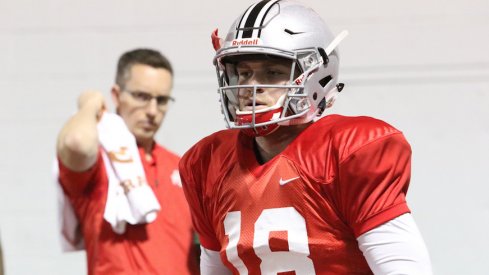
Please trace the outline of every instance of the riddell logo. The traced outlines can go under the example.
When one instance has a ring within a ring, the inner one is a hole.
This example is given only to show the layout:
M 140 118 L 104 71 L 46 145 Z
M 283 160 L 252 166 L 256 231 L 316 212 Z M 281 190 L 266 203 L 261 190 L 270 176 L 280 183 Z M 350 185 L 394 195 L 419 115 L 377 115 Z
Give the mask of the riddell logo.
M 258 38 L 254 39 L 236 39 L 232 41 L 232 46 L 237 46 L 244 45 L 248 46 L 249 45 L 259 45 L 261 44 L 261 40 Z

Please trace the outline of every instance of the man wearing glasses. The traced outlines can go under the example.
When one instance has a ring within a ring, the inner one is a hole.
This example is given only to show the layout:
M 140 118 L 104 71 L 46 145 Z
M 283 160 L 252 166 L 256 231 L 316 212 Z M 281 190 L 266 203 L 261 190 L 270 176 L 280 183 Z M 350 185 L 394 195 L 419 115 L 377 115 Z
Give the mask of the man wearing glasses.
M 116 233 L 111 226 L 104 218 L 104 213 L 108 190 L 107 168 L 104 164 L 97 128 L 97 124 L 106 109 L 106 105 L 103 95 L 96 91 L 86 91 L 78 97 L 78 112 L 68 120 L 59 133 L 57 145 L 57 152 L 59 168 L 59 181 L 64 192 L 73 206 L 74 212 L 80 223 L 80 227 L 87 255 L 88 274 L 194 274 L 197 268 L 196 257 L 194 253 L 190 213 L 176 173 L 179 157 L 155 142 L 154 137 L 159 128 L 172 101 L 173 70 L 169 61 L 157 51 L 148 49 L 137 49 L 124 53 L 119 59 L 115 84 L 112 86 L 111 94 L 117 113 L 124 121 L 128 129 L 135 137 L 146 179 L 161 207 L 155 220 L 150 223 L 127 225 L 123 233 Z

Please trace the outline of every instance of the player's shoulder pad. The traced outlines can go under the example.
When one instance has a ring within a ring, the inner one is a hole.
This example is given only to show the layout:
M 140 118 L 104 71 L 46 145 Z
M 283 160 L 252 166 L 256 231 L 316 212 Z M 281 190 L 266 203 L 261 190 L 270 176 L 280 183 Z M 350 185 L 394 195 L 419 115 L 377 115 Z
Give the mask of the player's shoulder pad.
M 401 140 L 405 141 L 401 131 L 384 121 L 374 118 L 366 116 L 358 116 L 354 117 L 337 115 L 329 115 L 319 120 L 312 125 L 314 127 L 310 132 L 327 136 L 331 141 L 333 143 L 339 154 L 345 156 L 358 149 L 371 143 L 386 137 L 394 135 L 401 135 Z
M 315 122 L 307 130 L 303 139 L 312 144 L 315 143 L 315 146 L 304 147 L 304 151 L 308 150 L 309 152 L 305 152 L 303 158 L 307 158 L 307 156 L 315 156 L 314 160 L 308 160 L 312 163 L 317 162 L 317 167 L 324 167 L 325 173 L 325 180 L 328 182 L 332 181 L 336 174 L 336 167 L 343 161 L 359 150 L 377 142 L 389 142 L 389 144 L 396 144 L 407 150 L 406 152 L 410 153 L 410 147 L 401 132 L 389 124 L 381 120 L 366 116 L 351 117 L 338 115 L 328 115 Z M 310 168 L 316 175 L 322 172 L 314 170 L 315 166 Z M 323 154 L 318 156 L 318 152 L 323 152 Z

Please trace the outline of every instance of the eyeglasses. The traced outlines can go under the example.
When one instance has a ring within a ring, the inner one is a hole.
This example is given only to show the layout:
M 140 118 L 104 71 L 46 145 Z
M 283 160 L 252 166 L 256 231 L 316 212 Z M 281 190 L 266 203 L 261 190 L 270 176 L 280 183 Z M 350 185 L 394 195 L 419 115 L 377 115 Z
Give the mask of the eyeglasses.
M 138 103 L 141 107 L 146 105 L 150 103 L 152 99 L 155 99 L 159 108 L 164 108 L 171 102 L 175 102 L 175 100 L 173 97 L 164 95 L 158 96 L 154 96 L 149 93 L 141 91 L 129 91 L 123 90 L 126 92 L 130 94 L 136 103 Z

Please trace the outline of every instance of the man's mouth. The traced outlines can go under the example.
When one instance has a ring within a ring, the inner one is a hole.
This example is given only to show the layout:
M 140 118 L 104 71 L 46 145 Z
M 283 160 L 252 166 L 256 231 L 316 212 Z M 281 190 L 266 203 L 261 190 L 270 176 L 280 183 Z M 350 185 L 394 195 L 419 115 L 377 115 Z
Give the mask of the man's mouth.
M 243 105 L 242 111 L 252 111 L 253 109 L 253 102 L 251 101 L 247 101 L 249 102 L 245 102 L 244 107 Z M 268 106 L 264 102 L 256 101 L 254 108 L 256 110 L 258 110 L 266 108 Z
M 154 129 L 156 126 L 157 125 L 153 122 L 149 121 L 143 121 L 138 124 L 145 129 Z

